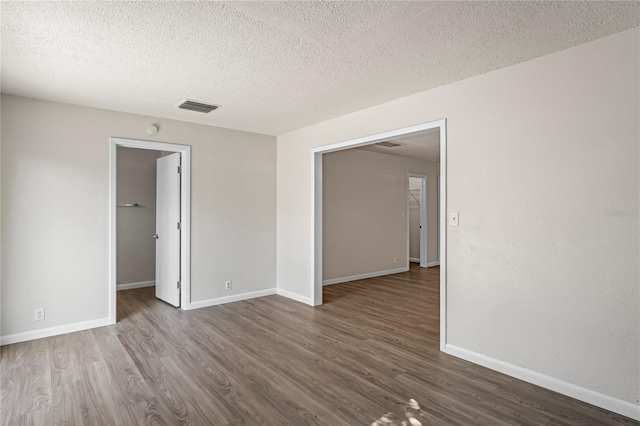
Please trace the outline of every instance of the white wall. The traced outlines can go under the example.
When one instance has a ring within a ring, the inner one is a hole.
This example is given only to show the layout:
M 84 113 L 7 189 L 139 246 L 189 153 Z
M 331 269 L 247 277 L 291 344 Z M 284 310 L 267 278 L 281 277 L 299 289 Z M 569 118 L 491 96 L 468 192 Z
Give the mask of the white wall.
M 437 164 L 422 160 L 355 149 L 349 149 L 323 155 L 323 279 L 325 280 L 407 267 L 407 210 L 408 172 L 430 175 L 435 182 L 437 174 Z M 436 230 L 434 226 L 432 237 L 436 238 Z
M 307 127 L 278 137 L 277 276 L 279 289 L 310 298 L 311 276 L 310 148 L 443 118 L 447 118 L 448 146 L 448 210 L 460 212 L 460 227 L 448 229 L 448 270 L 447 343 L 638 406 L 640 395 L 640 333 L 639 220 L 638 216 L 606 217 L 605 209 L 639 209 L 639 66 L 640 30 L 634 29 L 561 52 Z
M 117 242 L 117 284 L 137 283 L 155 280 L 155 240 L 151 237 L 155 233 L 156 213 L 156 161 L 161 155 L 161 151 L 117 147 L 117 204 L 138 203 L 138 207 L 117 207 L 117 224 L 116 228 Z
M 2 95 L 2 247 L 2 336 L 108 317 L 108 253 L 109 136 L 192 145 L 192 243 L 192 301 L 200 301 L 275 287 L 275 204 L 276 150 L 274 137 L 176 121 Z M 46 321 L 34 322 L 34 308 L 46 307 Z M 150 136 L 145 129 L 152 123 L 158 124 L 160 132 Z M 233 280 L 233 291 L 224 291 L 224 280 Z

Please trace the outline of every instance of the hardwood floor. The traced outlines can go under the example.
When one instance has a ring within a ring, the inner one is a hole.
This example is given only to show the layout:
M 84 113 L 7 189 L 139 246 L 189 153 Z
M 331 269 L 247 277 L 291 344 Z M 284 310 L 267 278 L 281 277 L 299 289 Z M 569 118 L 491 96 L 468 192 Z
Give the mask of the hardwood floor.
M 187 312 L 178 310 L 153 298 L 153 287 L 118 292 L 118 325 L 1 347 L 1 425 L 83 425 L 177 425 L 181 424 L 240 425 L 369 425 L 374 424 L 471 425 L 602 425 L 639 424 L 628 419 L 441 353 L 438 349 L 439 317 L 438 268 L 422 269 L 414 266 L 407 273 L 324 287 L 325 306 L 313 308 L 277 295 Z

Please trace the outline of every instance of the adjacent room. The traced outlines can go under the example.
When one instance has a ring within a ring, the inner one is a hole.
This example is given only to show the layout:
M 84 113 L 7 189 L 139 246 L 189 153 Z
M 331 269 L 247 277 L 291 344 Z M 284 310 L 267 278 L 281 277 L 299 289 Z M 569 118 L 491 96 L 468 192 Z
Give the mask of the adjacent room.
M 156 276 L 156 250 L 154 236 L 156 232 L 156 179 L 157 169 L 156 162 L 161 155 L 159 151 L 117 147 L 117 217 L 116 221 L 117 255 L 116 265 L 117 271 L 117 289 L 121 291 L 131 289 L 155 286 Z
M 0 424 L 5 425 L 397 425 L 640 425 L 640 2 L 432 2 L 420 1 L 110 2 L 0 2 L 0 114 Z
M 406 135 L 365 145 L 327 153 L 322 157 L 322 286 L 368 280 L 357 284 L 369 287 L 373 278 L 406 273 L 415 265 L 414 272 L 424 268 L 438 266 L 439 181 L 440 135 L 438 128 L 423 133 Z M 339 289 L 357 288 L 351 285 Z
M 189 266 L 187 262 L 183 264 L 181 242 L 187 235 L 182 231 L 183 225 L 181 217 L 182 204 L 187 202 L 182 195 L 182 154 L 178 152 L 165 152 L 151 149 L 133 148 L 116 145 L 116 155 L 110 159 L 115 163 L 116 194 L 115 239 L 116 258 L 115 262 L 117 291 L 127 291 L 121 294 L 119 298 L 154 297 L 177 308 L 181 306 L 181 297 L 182 275 L 188 275 Z

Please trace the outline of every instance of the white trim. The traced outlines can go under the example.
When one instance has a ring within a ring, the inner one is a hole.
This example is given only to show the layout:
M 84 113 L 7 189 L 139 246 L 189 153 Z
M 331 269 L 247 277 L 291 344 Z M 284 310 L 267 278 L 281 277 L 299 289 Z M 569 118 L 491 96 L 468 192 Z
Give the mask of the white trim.
M 146 281 L 142 282 L 137 282 L 131 283 L 117 284 L 117 291 L 133 289 L 139 288 L 150 287 L 155 286 L 155 281 Z
M 317 147 L 311 149 L 312 153 L 328 153 L 372 144 L 379 141 L 396 138 L 400 136 L 407 136 L 415 133 L 416 134 L 444 126 L 446 119 L 441 119 L 434 121 L 392 130 L 376 134 L 336 143 Z
M 109 313 L 111 324 L 116 324 L 116 305 L 117 299 L 116 294 L 117 290 L 116 277 L 116 212 L 117 168 L 116 163 L 118 146 L 124 147 L 172 152 L 177 152 L 181 154 L 181 241 L 181 309 L 186 310 L 192 309 L 190 302 L 191 254 L 190 255 L 191 239 L 190 225 L 191 215 L 191 147 L 185 145 L 111 137 L 109 141 L 110 147 L 109 174 L 110 178 L 109 191 Z
M 438 260 L 441 267 L 440 270 L 440 350 L 445 351 L 447 339 L 447 270 L 446 266 L 447 256 L 446 244 L 447 246 L 447 231 L 446 227 L 447 219 L 447 134 L 446 119 L 440 121 L 440 152 L 439 175 L 439 191 L 440 211 L 438 216 L 439 220 L 440 230 L 438 237 L 439 250 L 438 253 Z
M 359 280 L 377 277 L 405 272 L 409 270 L 408 266 L 404 267 L 398 268 L 393 269 L 360 274 L 349 276 L 340 277 L 331 279 L 323 280 L 323 286 L 324 286 L 342 283 Z
M 421 248 L 420 253 L 420 267 L 427 267 L 428 251 L 428 176 L 424 175 L 422 179 L 421 186 L 420 225 L 421 226 L 420 239 L 420 244 Z
M 426 264 L 426 266 L 427 268 L 441 265 L 439 261 L 433 261 L 435 262 L 430 262 Z
M 418 258 L 414 258 L 410 257 L 409 260 L 410 262 L 415 263 L 420 263 L 420 259 Z
M 640 421 L 640 406 L 575 385 L 537 372 L 521 367 L 462 348 L 447 343 L 445 350 L 446 353 L 451 355 L 519 379 L 573 398 Z
M 191 302 L 190 309 L 196 309 L 219 305 L 229 303 L 251 299 L 261 297 L 277 294 L 275 288 L 270 289 L 262 290 L 244 293 L 235 295 L 227 296 L 211 299 L 201 301 Z
M 421 133 L 434 129 L 440 129 L 440 209 L 439 260 L 441 265 L 440 276 L 440 350 L 444 352 L 447 339 L 446 329 L 446 299 L 447 295 L 446 288 L 446 215 L 447 211 L 446 194 L 446 118 L 430 122 L 384 132 L 337 143 L 311 148 L 310 199 L 311 208 L 310 239 L 311 245 L 310 249 L 311 265 L 310 282 L 311 306 L 322 305 L 322 172 L 322 156 L 326 153 L 368 145 L 384 140 Z
M 285 290 L 278 288 L 276 293 L 281 296 L 312 306 L 314 306 L 311 298 L 305 297 L 295 293 Z
M 311 154 L 312 158 L 311 183 L 311 212 L 312 216 L 311 231 L 311 305 L 316 306 L 321 305 L 323 296 L 322 288 L 323 272 L 322 240 L 323 234 L 323 209 L 322 205 L 323 201 L 323 157 L 321 153 L 317 153 L 312 150 Z
M 116 242 L 116 210 L 117 200 L 116 196 L 117 184 L 117 170 L 116 166 L 117 152 L 117 145 L 110 137 L 109 154 L 109 209 L 109 247 L 108 286 L 109 316 L 111 324 L 116 324 L 117 285 L 116 250 L 117 245 Z
M 111 320 L 110 317 L 82 322 L 76 323 L 53 327 L 8 335 L 0 337 L 0 346 L 27 341 L 81 331 L 94 328 L 106 326 L 111 324 Z

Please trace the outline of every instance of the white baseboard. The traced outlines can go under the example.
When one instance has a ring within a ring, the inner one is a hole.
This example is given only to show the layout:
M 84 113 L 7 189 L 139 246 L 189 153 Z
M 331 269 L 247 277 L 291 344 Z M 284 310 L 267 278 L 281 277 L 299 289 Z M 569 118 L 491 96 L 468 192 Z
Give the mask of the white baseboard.
M 0 337 L 0 346 L 27 341 L 80 331 L 104 326 L 111 325 L 110 317 L 88 321 L 53 327 L 20 333 L 18 333 Z
M 640 406 L 632 403 L 609 396 L 530 370 L 465 349 L 448 344 L 444 347 L 446 353 L 516 378 L 573 398 L 622 415 L 640 421 Z
M 433 261 L 435 262 L 431 262 L 427 263 L 426 267 L 430 267 L 439 266 L 440 264 L 440 262 L 438 261 Z
M 350 276 L 340 277 L 332 279 L 323 280 L 323 286 L 336 284 L 353 281 L 393 274 L 404 272 L 406 272 L 409 270 L 408 266 L 394 269 L 373 272 L 355 275 Z
M 117 291 L 132 289 L 138 288 L 149 287 L 155 286 L 155 281 L 146 281 L 142 282 L 138 282 L 122 284 L 117 284 Z
M 205 300 L 201 301 L 191 302 L 188 309 L 196 309 L 213 306 L 250 299 L 272 295 L 276 294 L 276 289 L 274 288 L 269 289 L 251 292 Z
M 277 294 L 284 297 L 289 298 L 296 301 L 312 306 L 313 306 L 313 304 L 311 300 L 311 298 L 302 296 L 292 292 L 285 290 L 281 289 L 277 289 Z
M 409 261 L 415 263 L 420 263 L 420 259 L 418 258 L 413 258 L 411 257 L 410 256 Z

